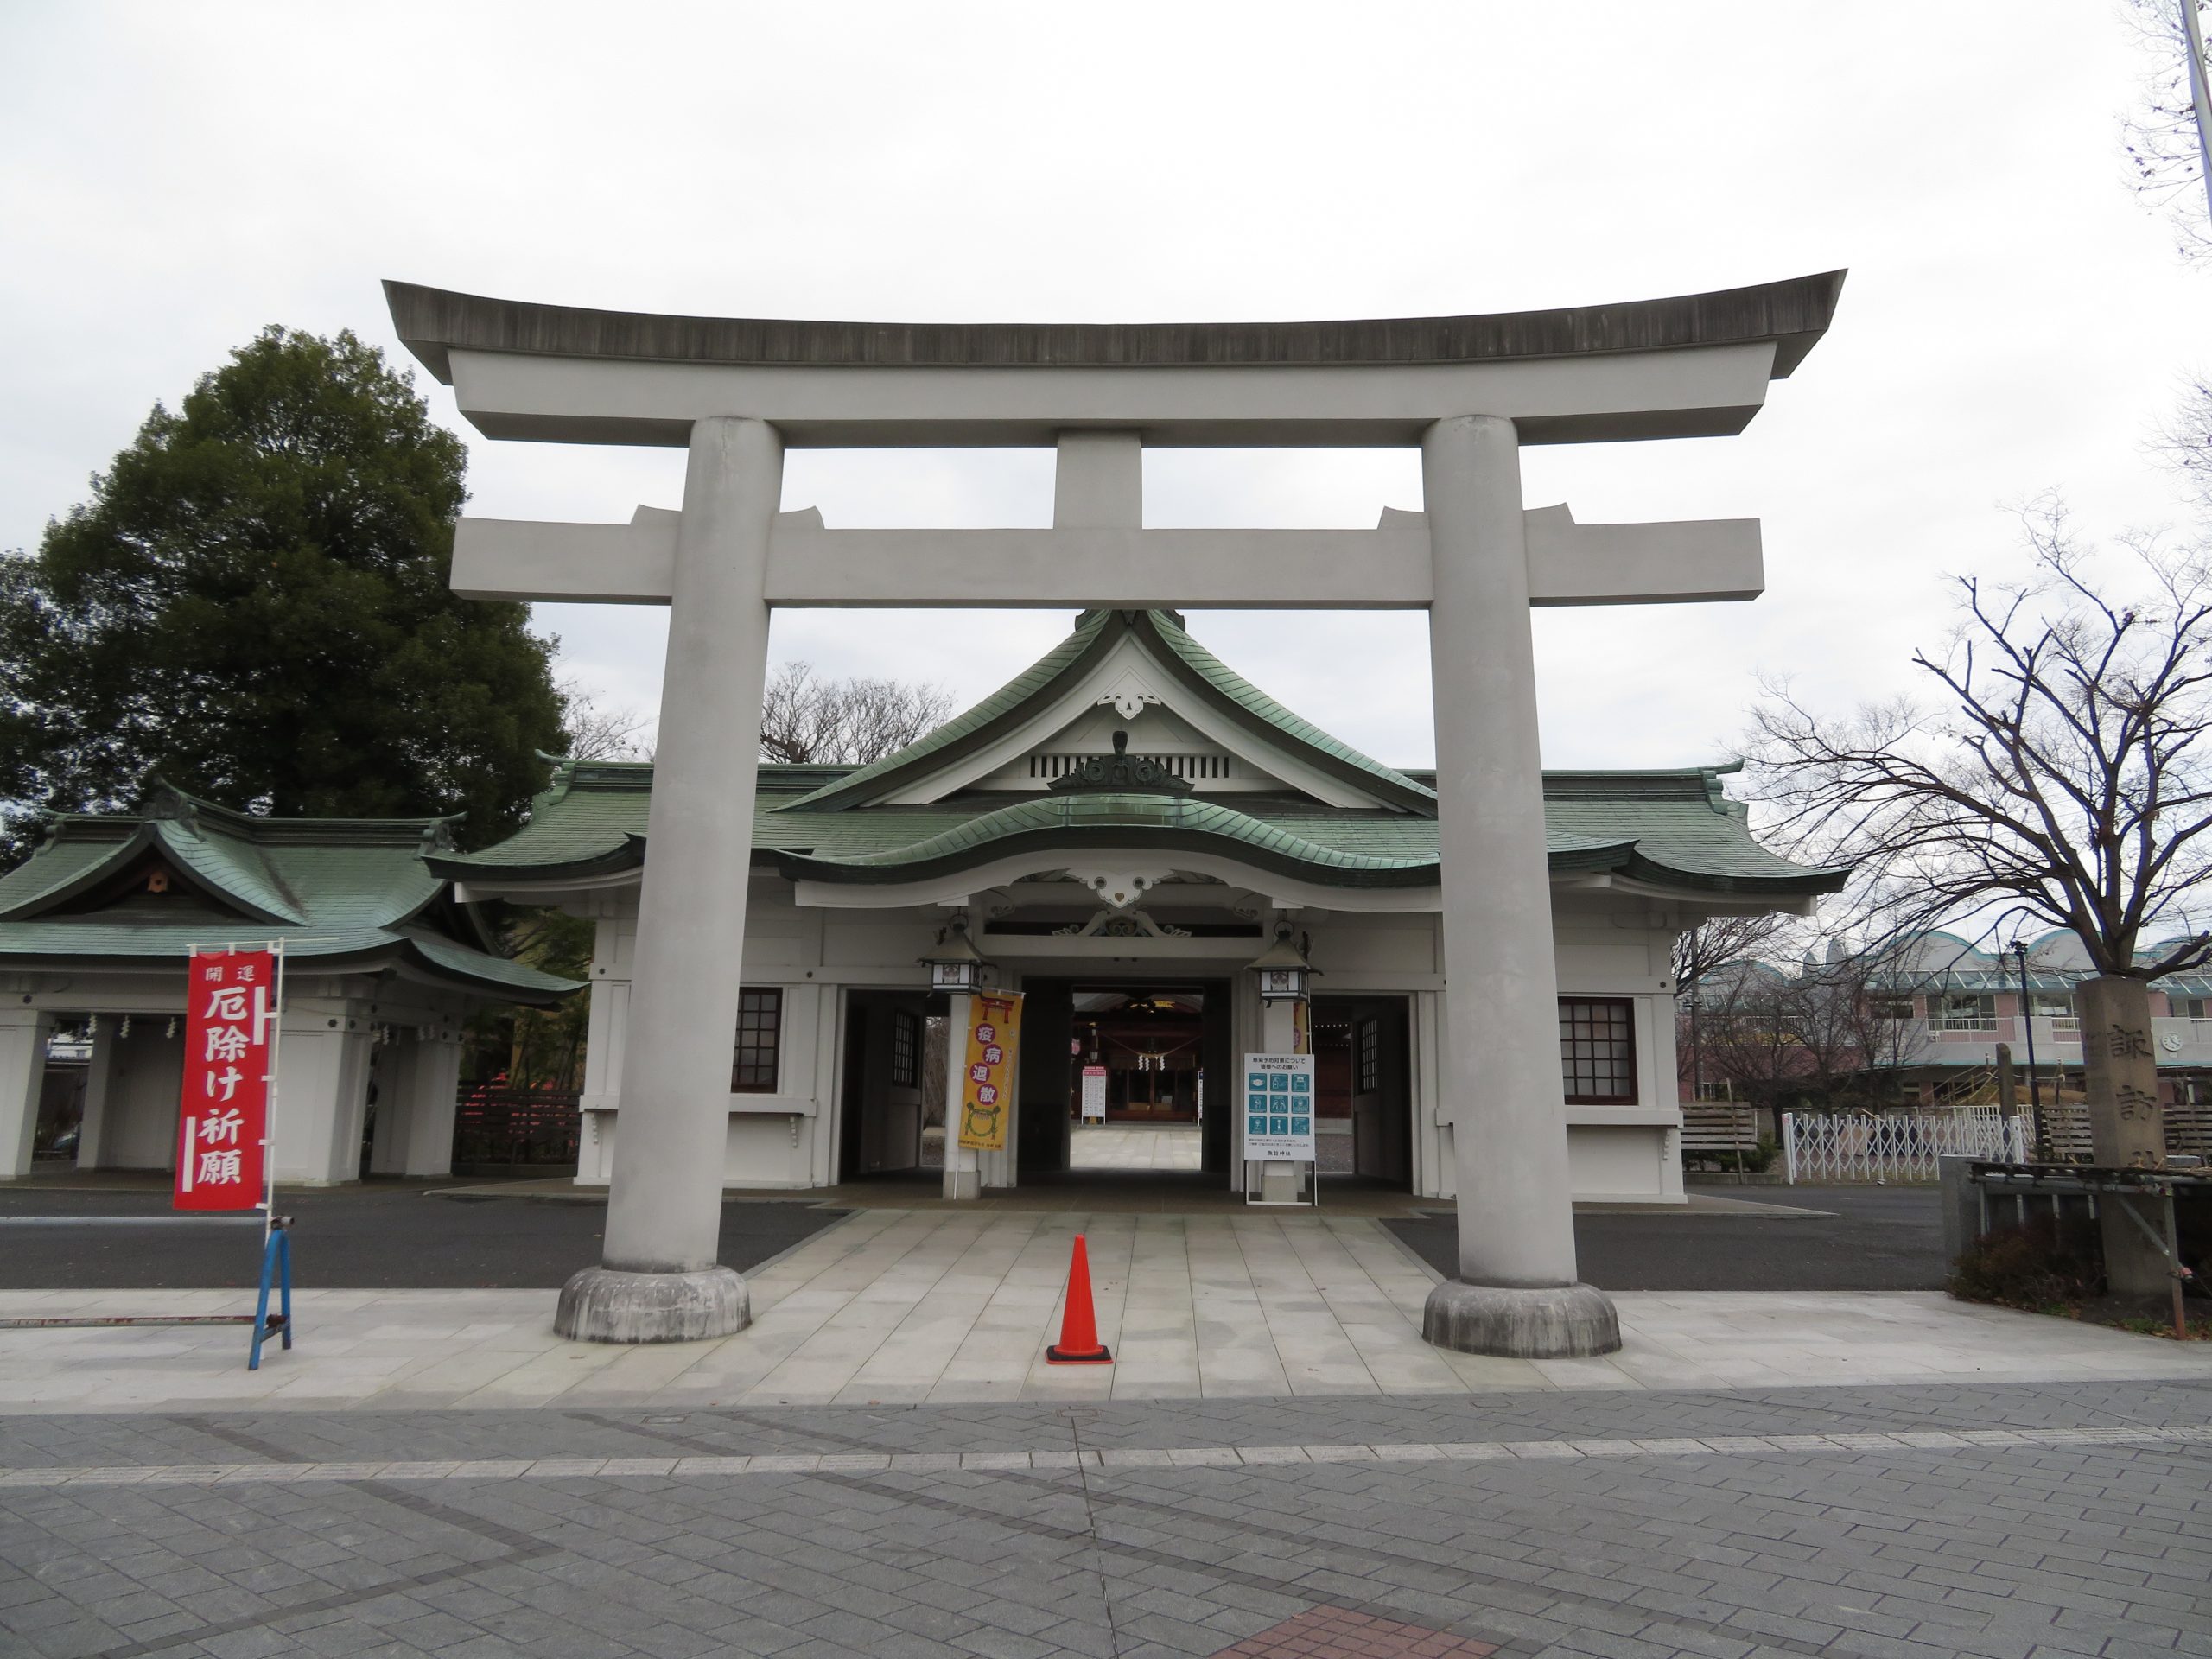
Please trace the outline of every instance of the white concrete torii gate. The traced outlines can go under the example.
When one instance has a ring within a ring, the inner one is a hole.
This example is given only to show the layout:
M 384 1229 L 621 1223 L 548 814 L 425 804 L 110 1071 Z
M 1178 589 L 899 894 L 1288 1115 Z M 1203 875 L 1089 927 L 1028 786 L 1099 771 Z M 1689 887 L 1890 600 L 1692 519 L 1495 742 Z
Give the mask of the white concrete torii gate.
M 1427 608 L 1431 622 L 1445 973 L 1444 1082 L 1454 1120 L 1461 1273 L 1430 1295 L 1427 1338 L 1459 1351 L 1541 1357 L 1608 1351 L 1620 1340 L 1611 1303 L 1576 1279 L 1529 607 L 1754 598 L 1763 587 L 1757 521 L 1578 526 L 1566 508 L 1523 508 L 1519 445 L 1735 434 L 1827 329 L 1843 272 L 1754 287 L 1616 306 L 1446 318 L 1184 325 L 904 325 L 674 317 L 518 303 L 386 283 L 397 331 L 487 437 L 689 447 L 683 511 L 640 510 L 627 525 L 462 519 L 455 545 L 454 588 L 480 597 L 672 606 L 639 930 L 632 1035 L 601 1265 L 564 1287 L 556 1325 L 574 1338 L 627 1342 L 723 1335 L 747 1322 L 745 1282 L 717 1262 L 727 1072 L 740 995 L 757 746 L 772 606 Z M 1421 446 L 1425 510 L 1386 512 L 1374 531 L 1145 530 L 1140 505 L 1141 447 Z M 1056 446 L 1055 524 L 1050 531 L 851 531 L 779 508 L 785 448 Z

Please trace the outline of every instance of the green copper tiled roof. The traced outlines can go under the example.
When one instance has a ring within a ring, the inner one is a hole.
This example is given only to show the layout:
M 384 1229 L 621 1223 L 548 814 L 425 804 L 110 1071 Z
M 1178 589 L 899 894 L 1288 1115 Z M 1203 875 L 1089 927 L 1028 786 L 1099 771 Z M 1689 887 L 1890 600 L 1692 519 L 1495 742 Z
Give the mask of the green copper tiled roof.
M 993 694 L 909 746 L 870 765 L 850 769 L 809 793 L 779 802 L 779 805 L 808 806 L 854 804 L 895 786 L 897 781 L 947 760 L 978 743 L 989 741 L 1018 718 L 1027 704 L 1065 675 L 1078 672 L 1099 654 L 1111 632 L 1107 625 L 1118 613 L 1103 611 L 1084 613 L 1068 638 Z
M 93 960 L 123 964 L 181 959 L 190 945 L 284 940 L 288 957 L 353 971 L 399 963 L 500 999 L 548 1003 L 578 986 L 500 956 L 424 855 L 446 841 L 441 820 L 262 819 L 226 810 L 161 786 L 140 814 L 63 817 L 33 857 L 0 880 L 0 966 L 48 965 Z M 174 873 L 168 892 L 153 894 L 133 874 L 158 862 Z
M 1221 663 L 1160 610 L 1142 613 L 1152 632 L 1192 676 L 1221 694 L 1254 725 L 1270 729 L 1338 764 L 1336 767 L 1363 774 L 1367 784 L 1382 785 L 1383 798 L 1433 812 L 1433 790 L 1362 753 L 1293 713 Z
M 760 766 L 753 836 L 754 860 L 808 880 L 880 883 L 916 880 L 1016 854 L 1111 846 L 1205 851 L 1332 887 L 1433 887 L 1439 849 L 1433 773 L 1394 771 L 1287 711 L 1198 645 L 1170 611 L 1086 611 L 1065 641 L 989 697 L 899 753 L 867 766 Z M 1374 804 L 1340 809 L 1298 792 L 1147 793 L 957 791 L 929 804 L 874 804 L 1014 732 L 1123 639 L 1133 639 L 1198 700 L 1358 791 Z M 1615 873 L 1674 888 L 1792 898 L 1834 890 L 1845 873 L 1803 868 L 1766 851 L 1751 837 L 1745 809 L 1722 793 L 1719 768 L 1545 774 L 1545 811 L 1554 870 Z M 521 832 L 478 854 L 431 853 L 428 861 L 440 874 L 489 886 L 560 883 L 619 874 L 643 864 L 652 767 L 642 763 L 564 762 Z
M 921 877 L 949 863 L 970 863 L 1051 843 L 1201 847 L 1338 886 L 1428 885 L 1435 880 L 1436 820 L 1381 809 L 1330 809 L 1305 798 L 1254 794 L 1183 797 L 969 794 L 929 805 L 793 811 L 780 809 L 822 789 L 825 767 L 760 766 L 753 838 L 755 859 L 809 879 L 880 881 Z M 1714 769 L 1547 774 L 1545 812 L 1554 870 L 1614 871 L 1679 887 L 1793 897 L 1834 890 L 1843 873 L 1808 869 L 1771 854 L 1752 840 L 1742 805 L 1725 799 Z M 538 801 L 528 826 L 507 841 L 474 855 L 432 854 L 433 868 L 454 878 L 490 883 L 553 882 L 632 868 L 643 862 L 652 766 L 637 763 L 570 763 Z

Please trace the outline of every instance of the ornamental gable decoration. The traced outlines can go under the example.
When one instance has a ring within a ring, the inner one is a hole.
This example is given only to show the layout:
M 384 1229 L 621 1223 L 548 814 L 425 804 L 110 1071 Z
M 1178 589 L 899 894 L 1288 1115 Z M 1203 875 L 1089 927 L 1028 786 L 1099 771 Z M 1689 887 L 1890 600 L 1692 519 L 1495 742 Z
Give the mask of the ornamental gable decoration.
M 270 1023 L 275 1016 L 275 957 L 267 951 L 195 951 L 190 957 L 182 1088 L 173 1205 L 184 1211 L 238 1211 L 257 1208 L 264 1200 L 267 1154 Z

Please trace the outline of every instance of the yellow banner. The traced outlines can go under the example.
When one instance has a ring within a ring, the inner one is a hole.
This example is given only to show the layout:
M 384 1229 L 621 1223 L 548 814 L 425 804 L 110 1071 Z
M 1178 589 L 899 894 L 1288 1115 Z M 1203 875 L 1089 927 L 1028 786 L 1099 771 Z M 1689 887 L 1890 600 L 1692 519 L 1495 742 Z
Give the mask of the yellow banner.
M 977 994 L 971 996 L 958 1143 L 963 1148 L 996 1152 L 1006 1148 L 1012 1108 L 1022 1002 L 1021 994 Z

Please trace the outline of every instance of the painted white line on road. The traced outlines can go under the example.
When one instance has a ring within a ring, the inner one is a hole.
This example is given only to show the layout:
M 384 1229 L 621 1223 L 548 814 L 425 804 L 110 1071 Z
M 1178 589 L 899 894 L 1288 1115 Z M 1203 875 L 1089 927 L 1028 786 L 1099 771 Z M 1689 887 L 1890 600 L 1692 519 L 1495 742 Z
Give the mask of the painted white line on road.
M 1595 1439 L 1434 1443 L 1394 1443 L 934 1453 L 787 1453 L 683 1457 L 378 1462 L 370 1461 L 0 1468 L 0 1488 L 227 1484 L 257 1483 L 657 1478 L 694 1478 L 731 1475 L 1031 1471 L 1178 1470 L 1308 1464 L 1458 1462 L 1794 1454 L 1860 1454 L 1878 1452 L 2212 1444 L 2212 1425 L 2142 1427 L 1916 1431 L 1895 1433 Z

